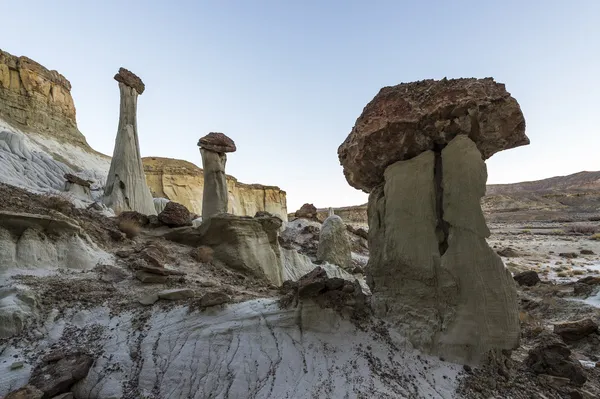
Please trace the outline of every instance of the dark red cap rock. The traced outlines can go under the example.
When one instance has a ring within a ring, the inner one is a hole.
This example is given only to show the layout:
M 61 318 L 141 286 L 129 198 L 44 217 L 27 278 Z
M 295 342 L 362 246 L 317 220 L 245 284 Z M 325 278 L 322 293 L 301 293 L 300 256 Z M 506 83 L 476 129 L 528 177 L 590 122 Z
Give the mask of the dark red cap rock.
M 145 90 L 145 86 L 141 79 L 136 75 L 130 71 L 126 69 L 121 67 L 118 72 L 114 77 L 115 80 L 126 85 L 135 89 L 140 96 Z
M 348 137 L 338 149 L 338 155 L 347 180 L 351 186 L 368 192 L 383 181 L 383 171 L 394 162 L 410 159 L 425 151 L 442 147 L 459 134 L 468 135 L 475 143 L 485 159 L 502 150 L 529 144 L 529 140 L 525 134 L 525 120 L 518 103 L 506 90 L 504 84 L 497 83 L 492 78 L 478 79 L 459 79 L 426 80 L 382 88 L 372 101 L 367 104 Z
M 201 138 L 198 143 L 199 147 L 215 152 L 221 153 L 234 152 L 236 151 L 236 146 L 233 140 L 224 134 L 216 132 L 212 132 L 207 135 Z

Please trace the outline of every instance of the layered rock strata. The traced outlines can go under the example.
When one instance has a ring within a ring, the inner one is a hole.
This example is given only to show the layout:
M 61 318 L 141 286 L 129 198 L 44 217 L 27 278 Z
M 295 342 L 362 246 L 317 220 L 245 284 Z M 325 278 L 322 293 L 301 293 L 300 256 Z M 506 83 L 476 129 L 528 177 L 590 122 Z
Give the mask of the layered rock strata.
M 76 112 L 71 93 L 71 84 L 64 76 L 54 70 L 49 70 L 40 64 L 24 56 L 16 57 L 0 49 L 0 118 L 21 129 L 38 133 L 46 133 L 60 141 L 65 141 L 90 149 L 85 138 L 77 128 L 76 121 Z
M 166 198 L 185 205 L 191 212 L 202 215 L 202 200 L 204 185 L 204 173 L 203 169 L 190 162 L 175 159 L 155 157 L 144 157 L 143 162 L 147 182 L 154 197 Z M 287 207 L 286 192 L 278 187 L 258 184 L 247 184 L 239 182 L 234 176 L 226 175 L 228 198 L 227 213 L 243 216 L 254 216 L 257 212 L 265 211 L 277 216 L 287 222 Z
M 383 89 L 365 109 L 349 137 L 339 148 L 340 160 L 350 185 L 370 191 L 368 210 L 370 257 L 367 276 L 376 313 L 394 322 L 416 346 L 424 350 L 457 361 L 478 364 L 490 350 L 511 349 L 518 345 L 519 327 L 515 284 L 500 259 L 488 246 L 486 240 L 489 234 L 480 205 L 480 199 L 485 193 L 487 175 L 484 159 L 497 151 L 529 142 L 524 133 L 524 119 L 517 103 L 503 87 L 490 79 L 460 79 L 417 82 Z M 366 152 L 355 152 L 362 147 Z
M 110 167 L 104 192 L 104 204 L 113 209 L 116 214 L 131 210 L 147 215 L 156 215 L 153 199 L 146 182 L 140 153 L 137 126 L 137 97 L 144 88 L 142 80 L 122 67 L 114 78 L 119 82 L 120 94 L 120 113 L 118 129 L 113 156 Z
M 198 143 L 202 159 L 204 174 L 204 184 L 202 204 L 202 217 L 204 221 L 212 216 L 228 212 L 228 196 L 225 169 L 227 159 L 226 152 L 234 152 L 236 149 L 234 142 L 228 137 L 222 133 L 209 133 L 208 135 L 200 139 Z

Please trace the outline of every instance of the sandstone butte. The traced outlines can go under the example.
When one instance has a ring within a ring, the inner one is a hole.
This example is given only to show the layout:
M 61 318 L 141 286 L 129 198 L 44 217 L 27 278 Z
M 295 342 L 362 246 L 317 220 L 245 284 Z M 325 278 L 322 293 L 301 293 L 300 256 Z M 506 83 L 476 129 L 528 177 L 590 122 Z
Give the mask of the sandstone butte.
M 497 83 L 491 78 L 479 79 L 467 78 L 461 79 L 426 80 L 382 88 L 372 101 L 367 104 L 348 137 L 339 147 L 338 156 L 348 183 L 352 186 L 367 192 L 383 181 L 383 171 L 392 163 L 412 158 L 427 150 L 441 148 L 457 135 L 467 135 L 476 145 L 485 160 L 498 151 L 529 144 L 529 140 L 525 134 L 525 121 L 518 103 L 506 90 L 504 84 Z

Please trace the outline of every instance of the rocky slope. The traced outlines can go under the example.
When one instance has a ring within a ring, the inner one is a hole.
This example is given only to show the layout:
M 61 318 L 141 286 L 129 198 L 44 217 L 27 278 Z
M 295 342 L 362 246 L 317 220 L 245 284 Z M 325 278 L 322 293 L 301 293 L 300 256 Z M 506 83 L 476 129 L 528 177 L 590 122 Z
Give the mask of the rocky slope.
M 508 184 L 495 184 L 487 185 L 486 194 L 482 200 L 482 206 L 487 220 L 491 222 L 498 222 L 521 221 L 582 220 L 593 219 L 600 214 L 600 171 L 590 172 L 585 171 L 565 176 L 558 176 L 540 180 Z M 335 213 L 348 223 L 367 225 L 367 204 L 353 206 L 335 208 Z M 321 221 L 327 217 L 328 208 L 320 208 L 317 217 Z M 292 219 L 293 213 L 288 215 Z
M 203 170 L 191 162 L 169 158 L 153 157 L 146 157 L 142 159 L 147 182 L 154 197 L 163 197 L 181 203 L 197 214 L 202 214 L 202 196 L 204 184 Z M 240 182 L 232 176 L 227 175 L 227 182 L 229 197 L 229 212 L 238 215 L 254 216 L 258 211 L 267 211 L 287 221 L 286 192 L 275 186 L 266 186 L 258 184 L 245 184 Z
M 101 197 L 110 165 L 111 158 L 93 150 L 77 127 L 75 106 L 71 94 L 71 83 L 57 71 L 52 71 L 26 57 L 17 57 L 0 50 L 0 181 L 36 192 L 66 192 L 64 174 L 73 174 L 92 182 L 92 192 L 87 195 L 71 192 L 64 194 L 81 203 L 90 203 Z M 201 215 L 203 180 L 202 169 L 186 161 L 153 157 L 144 159 L 144 164 L 147 181 L 155 197 L 164 197 L 183 204 L 193 212 Z M 228 176 L 228 184 L 230 212 L 239 215 L 253 215 L 259 211 L 267 211 L 287 220 L 286 193 L 277 187 L 240 183 L 233 176 Z

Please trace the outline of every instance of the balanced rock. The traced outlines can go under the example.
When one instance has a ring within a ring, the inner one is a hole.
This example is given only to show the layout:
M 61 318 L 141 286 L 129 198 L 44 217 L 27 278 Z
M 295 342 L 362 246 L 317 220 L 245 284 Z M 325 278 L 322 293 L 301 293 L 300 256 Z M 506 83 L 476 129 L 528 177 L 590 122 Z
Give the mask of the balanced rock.
M 215 152 L 220 153 L 227 153 L 236 151 L 236 146 L 233 140 L 224 134 L 216 132 L 212 132 L 199 139 L 198 146 L 205 149 Z
M 346 269 L 352 267 L 352 261 L 350 243 L 346 231 L 346 227 L 340 216 L 334 215 L 328 217 L 323 223 L 319 236 L 319 244 L 317 252 L 317 260 L 328 262 Z
M 501 150 L 529 144 L 529 140 L 525 134 L 525 121 L 518 103 L 506 90 L 504 84 L 497 83 L 492 78 L 478 79 L 460 79 L 426 80 L 382 88 L 372 101 L 365 107 L 348 137 L 337 151 L 346 177 L 351 186 L 369 192 L 383 181 L 384 170 L 394 162 L 410 159 L 424 152 L 445 145 L 458 135 L 466 135 L 474 141 L 484 160 Z
M 524 133 L 525 123 L 517 102 L 498 84 L 491 79 L 460 79 L 416 82 L 383 89 L 366 107 L 349 136 L 338 150 L 347 180 L 353 186 L 370 192 L 368 210 L 370 259 L 367 269 L 367 280 L 372 292 L 375 313 L 397 325 L 416 347 L 454 361 L 477 364 L 492 350 L 513 349 L 518 345 L 520 335 L 515 284 L 498 255 L 487 245 L 486 238 L 490 236 L 480 204 L 481 197 L 485 194 L 487 175 L 484 159 L 501 150 L 529 143 Z
M 202 159 L 204 174 L 204 181 L 202 207 L 202 217 L 203 221 L 215 215 L 227 213 L 228 207 L 228 193 L 225 169 L 227 159 L 226 152 L 234 152 L 236 149 L 234 142 L 228 137 L 222 133 L 209 133 L 208 135 L 200 139 L 198 143 Z
M 170 227 L 179 227 L 191 225 L 192 223 L 191 215 L 188 209 L 183 205 L 173 201 L 169 201 L 165 206 L 163 210 L 158 214 L 158 218 L 160 222 Z
M 147 185 L 141 158 L 137 127 L 137 98 L 144 90 L 143 84 L 139 78 L 125 69 L 121 68 L 115 78 L 119 82 L 120 94 L 120 114 L 117 135 L 113 155 L 104 191 L 104 204 L 113 209 L 116 214 L 126 211 L 136 211 L 145 215 L 156 215 L 152 195 Z

